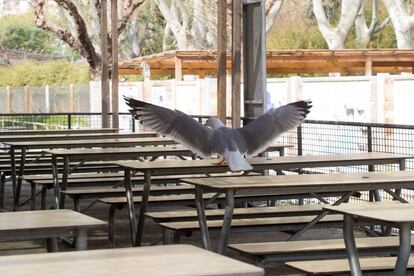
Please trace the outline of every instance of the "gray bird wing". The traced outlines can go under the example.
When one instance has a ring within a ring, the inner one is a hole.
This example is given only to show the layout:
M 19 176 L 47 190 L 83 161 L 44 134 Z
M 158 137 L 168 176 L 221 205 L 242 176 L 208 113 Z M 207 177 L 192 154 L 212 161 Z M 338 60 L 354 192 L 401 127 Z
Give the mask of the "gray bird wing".
M 271 109 L 261 115 L 255 120 L 244 127 L 236 129 L 234 129 L 236 140 L 241 153 L 245 153 L 250 156 L 254 156 L 265 150 L 274 139 L 283 133 L 299 125 L 309 112 L 312 106 L 310 101 L 300 101 L 292 103 L 280 107 Z
M 182 112 L 177 110 L 171 110 L 166 108 L 130 98 L 125 97 L 126 103 L 133 109 L 129 111 L 134 115 L 134 118 L 139 120 L 152 129 L 157 132 L 170 137 L 174 139 L 192 151 L 203 157 L 211 157 L 210 142 L 213 130 L 194 120 L 193 118 Z

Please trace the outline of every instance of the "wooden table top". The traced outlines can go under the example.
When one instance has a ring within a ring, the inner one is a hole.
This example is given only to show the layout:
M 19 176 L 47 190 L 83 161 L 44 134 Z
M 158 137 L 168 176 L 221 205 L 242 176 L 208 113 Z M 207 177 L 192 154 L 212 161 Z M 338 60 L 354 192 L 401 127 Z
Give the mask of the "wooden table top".
M 37 135 L 58 134 L 80 133 L 115 133 L 119 131 L 121 129 L 115 128 L 87 128 L 83 129 L 67 129 L 45 130 L 1 130 L 0 132 L 0 136 L 7 135 L 5 136 L 14 135 Z
M 5 142 L 4 144 L 9 146 L 18 147 L 43 148 L 60 147 L 87 147 L 112 146 L 110 145 L 117 146 L 152 145 L 158 145 L 177 144 L 174 140 L 166 138 L 160 137 L 152 137 L 148 138 L 130 138 L 108 139 L 82 140 L 77 139 L 69 140 L 34 141 L 12 142 Z
M 76 252 L 52 253 L 8 256 L 0 257 L 0 266 L 4 275 L 11 275 L 15 276 L 32 275 L 55 276 L 55 275 L 66 276 L 78 275 L 101 276 L 124 275 L 122 276 L 150 275 L 159 276 L 163 275 L 168 276 L 178 275 L 182 276 L 187 275 L 203 275 L 207 276 L 220 275 L 236 275 L 253 276 L 264 275 L 263 269 L 240 261 L 189 245 L 169 245 L 165 246 L 159 246 L 113 249 L 80 251 Z
M 11 136 L 6 135 L 4 136 L 0 135 L 0 143 L 9 142 L 36 141 L 57 140 L 71 140 L 78 139 L 82 140 L 87 139 L 105 139 L 128 138 L 135 138 L 154 137 L 158 137 L 157 133 L 151 132 L 138 132 L 134 133 L 76 133 L 44 135 L 9 135 Z
M 352 215 L 357 218 L 364 219 L 372 221 L 372 220 L 379 221 L 387 223 L 395 224 L 406 223 L 414 223 L 414 203 L 387 202 L 369 202 L 367 203 L 362 203 L 342 204 L 338 206 L 331 206 L 323 207 L 323 209 L 336 213 Z
M 68 149 L 46 150 L 42 152 L 58 156 L 73 156 L 92 155 L 90 154 L 97 155 L 127 154 L 152 153 L 163 153 L 174 152 L 191 153 L 191 151 L 179 145 L 171 145 L 173 146 L 157 147 L 152 146 L 142 147 L 128 147 L 116 148 L 82 149 Z
M 191 153 L 191 151 L 180 145 L 170 145 L 172 146 L 156 147 L 149 146 L 147 147 L 134 147 L 112 148 L 86 149 L 76 149 L 78 148 L 70 149 L 65 149 L 47 150 L 43 151 L 44 153 L 57 155 L 58 156 L 76 156 L 96 154 L 102 155 L 111 154 L 117 154 L 150 153 L 176 152 L 178 153 L 182 152 L 183 153 Z M 268 149 L 272 150 L 281 148 L 290 147 L 290 145 L 280 144 L 271 144 Z
M 106 226 L 106 222 L 96 219 L 72 210 L 61 209 L 59 210 L 48 210 L 32 211 L 12 212 L 0 213 L 0 232 L 2 235 L 8 232 L 13 233 L 20 231 L 35 230 L 48 230 L 70 228 L 76 228 L 80 227 L 85 228 L 91 227 L 92 228 Z
M 399 154 L 383 153 L 371 152 L 369 153 L 343 154 L 327 155 L 290 156 L 276 157 L 266 157 L 248 158 L 247 161 L 256 169 L 274 168 L 279 169 L 302 168 L 306 168 L 328 166 L 340 166 L 361 164 L 359 165 L 386 163 L 388 162 L 395 163 L 408 158 L 414 158 L 414 156 Z M 115 164 L 125 168 L 135 169 L 134 170 L 187 169 L 205 168 L 206 169 L 211 168 L 223 171 L 228 170 L 227 164 L 212 164 L 212 160 L 189 160 L 183 161 L 170 160 L 166 161 L 145 162 L 133 161 L 123 161 L 115 162 Z
M 236 177 L 196 178 L 182 179 L 183 182 L 209 189 L 219 190 L 240 189 L 260 189 L 271 188 L 281 192 L 297 192 L 304 191 L 309 192 L 323 189 L 325 191 L 341 191 L 368 190 L 376 188 L 396 188 L 405 187 L 407 188 L 414 187 L 414 171 L 389 171 L 387 172 L 342 173 L 324 174 L 281 175 L 275 176 L 264 176 Z

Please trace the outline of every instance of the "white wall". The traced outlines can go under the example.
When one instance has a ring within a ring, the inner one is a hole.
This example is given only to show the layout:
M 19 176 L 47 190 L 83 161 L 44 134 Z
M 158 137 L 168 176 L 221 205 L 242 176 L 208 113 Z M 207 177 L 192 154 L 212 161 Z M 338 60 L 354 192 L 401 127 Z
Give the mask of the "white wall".
M 395 76 L 386 74 L 371 77 L 330 77 L 308 78 L 295 77 L 276 79 L 269 79 L 267 83 L 269 106 L 276 107 L 300 99 L 309 99 L 313 101 L 313 109 L 307 118 L 317 120 L 328 120 L 407 124 L 414 124 L 414 120 L 412 104 L 414 100 L 414 75 Z M 181 81 L 172 80 L 141 82 L 120 82 L 120 112 L 129 110 L 123 102 L 122 94 L 132 96 L 171 108 L 175 108 L 190 114 L 215 115 L 216 105 L 216 79 L 212 78 Z M 91 85 L 91 94 L 92 112 L 100 112 L 100 96 L 99 85 Z M 230 104 L 230 93 L 228 84 L 228 104 Z M 227 113 L 230 114 L 230 106 Z

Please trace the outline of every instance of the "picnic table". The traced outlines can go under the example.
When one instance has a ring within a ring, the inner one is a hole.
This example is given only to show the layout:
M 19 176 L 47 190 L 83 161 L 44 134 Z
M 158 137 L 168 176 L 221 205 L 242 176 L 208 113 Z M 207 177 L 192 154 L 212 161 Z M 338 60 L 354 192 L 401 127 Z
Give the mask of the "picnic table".
M 28 151 L 32 149 L 42 149 L 65 148 L 81 148 L 104 147 L 128 147 L 137 146 L 160 145 L 164 145 L 177 144 L 174 140 L 161 137 L 151 137 L 147 138 L 127 138 L 111 139 L 81 140 L 77 139 L 69 140 L 57 140 L 35 141 L 9 142 L 2 143 L 10 148 L 11 176 L 12 180 L 15 209 L 18 205 L 19 197 L 26 160 L 25 156 Z M 20 163 L 17 173 L 16 151 L 20 149 Z M 45 154 L 41 154 L 37 157 L 40 158 Z M 36 159 L 31 162 L 36 162 Z
M 189 245 L 171 245 L 169 246 L 156 246 L 137 248 L 107 249 L 103 250 L 93 250 L 78 252 L 67 252 L 56 254 L 37 254 L 10 256 L 0 257 L 0 265 L 4 274 L 18 276 L 34 275 L 53 276 L 57 275 L 64 276 L 80 275 L 101 276 L 123 275 L 124 276 L 147 275 L 183 276 L 198 275 L 212 276 L 225 275 L 256 276 L 264 275 L 264 270 L 258 267 Z
M 198 174 L 221 173 L 228 172 L 230 168 L 225 164 L 214 164 L 207 160 L 199 160 L 177 161 L 174 160 L 170 161 L 143 162 L 135 161 L 121 161 L 113 163 L 124 169 L 124 184 L 126 189 L 126 193 L 131 233 L 131 240 L 133 245 L 141 245 L 144 223 L 144 215 L 147 209 L 151 183 L 151 175 L 156 174 Z M 389 164 L 399 164 L 400 170 L 405 170 L 405 159 L 413 157 L 408 155 L 383 153 L 370 152 L 368 153 L 333 155 L 287 156 L 274 158 L 266 157 L 261 157 L 248 159 L 254 170 L 261 171 L 269 169 L 278 170 L 283 170 L 295 168 L 329 167 L 336 166 L 368 165 Z M 142 172 L 144 175 L 144 188 L 142 194 L 142 199 L 137 222 L 135 212 L 131 182 L 131 178 L 132 172 Z M 200 195 L 200 191 L 196 194 Z
M 176 145 L 178 146 L 154 147 L 144 147 L 122 148 L 81 149 L 69 149 L 47 150 L 43 153 L 52 155 L 52 166 L 55 195 L 55 201 L 57 208 L 64 208 L 65 200 L 65 194 L 61 192 L 66 190 L 69 174 L 71 173 L 81 166 L 86 162 L 91 161 L 125 160 L 137 159 L 143 161 L 141 158 L 152 157 L 149 161 L 153 161 L 161 156 L 176 156 L 182 158 L 185 156 L 191 156 L 195 157 L 194 153 L 184 147 Z M 63 170 L 60 178 L 59 176 L 58 169 L 58 161 L 63 160 Z M 80 162 L 71 168 L 70 165 L 71 162 Z
M 407 266 L 411 251 L 411 229 L 414 224 L 414 204 L 408 203 L 404 204 L 393 202 L 382 203 L 374 202 L 376 203 L 350 204 L 346 204 L 339 206 L 326 206 L 322 208 L 329 212 L 343 214 L 344 216 L 344 223 L 343 230 L 345 243 L 352 275 L 357 276 L 362 276 L 361 268 L 355 243 L 355 240 L 353 232 L 354 228 L 354 221 L 366 221 L 398 228 L 399 232 L 400 245 L 398 257 L 396 262 L 394 274 L 397 275 L 406 275 Z
M 0 132 L 0 136 L 19 135 L 41 135 L 62 134 L 66 134 L 75 133 L 79 134 L 82 133 L 115 133 L 119 132 L 119 128 L 85 128 L 80 129 L 67 129 L 45 130 L 1 130 Z
M 0 242 L 19 241 L 39 239 L 47 239 L 48 251 L 57 251 L 57 237 L 69 234 L 71 231 L 75 231 L 75 246 L 77 250 L 87 250 L 87 233 L 88 229 L 105 228 L 106 222 L 82 214 L 71 210 L 42 210 L 40 211 L 34 211 L 12 212 L 0 213 Z M 12 273 L 9 275 L 15 275 Z
M 229 178 L 221 177 L 208 179 L 202 178 L 182 179 L 182 181 L 195 186 L 195 197 L 199 223 L 204 247 L 211 250 L 211 245 L 207 225 L 207 221 L 205 213 L 203 200 L 201 200 L 203 193 L 222 193 L 226 195 L 226 204 L 219 246 L 219 253 L 223 254 L 227 246 L 231 226 L 234 207 L 234 194 L 247 194 L 259 191 L 263 193 L 267 192 L 272 195 L 276 194 L 280 195 L 287 194 L 310 194 L 319 199 L 324 203 L 331 205 L 317 193 L 342 192 L 343 194 L 333 205 L 338 205 L 346 201 L 353 194 L 358 191 L 364 191 L 382 189 L 402 201 L 406 201 L 393 192 L 392 189 L 409 188 L 414 188 L 414 172 L 410 171 L 389 171 L 387 172 L 375 172 L 353 173 L 329 174 L 297 175 L 268 176 L 235 177 Z M 325 210 L 309 223 L 294 234 L 289 240 L 295 239 L 329 213 Z
M 78 139 L 82 140 L 89 139 L 101 139 L 130 138 L 134 138 L 157 137 L 159 134 L 152 132 L 133 132 L 131 133 L 80 133 L 58 134 L 32 135 L 0 135 L 0 143 L 9 142 L 37 141 L 62 140 L 71 140 Z
M 182 156 L 191 156 L 195 159 L 195 154 L 189 150 L 181 146 L 169 146 L 165 147 L 152 147 L 118 148 L 88 149 L 69 149 L 47 150 L 42 153 L 52 155 L 52 164 L 54 179 L 55 197 L 55 201 L 59 208 L 64 208 L 64 195 L 60 191 L 66 189 L 68 176 L 73 170 L 69 167 L 69 162 L 80 162 L 79 164 L 74 166 L 73 169 L 77 168 L 87 161 L 129 160 L 134 159 L 143 160 L 140 158 L 151 157 L 149 161 L 153 161 L 162 156 L 176 156 L 184 160 Z M 281 144 L 272 144 L 267 149 L 267 151 L 278 151 L 281 156 L 284 154 L 284 149 L 287 147 L 291 147 L 291 145 Z M 57 164 L 59 160 L 63 160 L 63 169 L 61 181 L 59 179 L 58 168 Z

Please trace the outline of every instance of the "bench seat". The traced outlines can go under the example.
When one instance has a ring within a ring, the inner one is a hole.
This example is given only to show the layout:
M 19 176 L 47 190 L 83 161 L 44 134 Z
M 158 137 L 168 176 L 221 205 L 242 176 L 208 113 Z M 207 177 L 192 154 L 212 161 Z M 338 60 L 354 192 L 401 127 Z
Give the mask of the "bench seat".
M 295 205 L 293 206 L 285 206 L 265 207 L 243 208 L 235 208 L 233 212 L 233 218 L 245 218 L 268 217 L 303 215 L 317 215 L 321 213 L 322 209 L 322 205 Z M 179 211 L 155 212 L 147 212 L 145 215 L 158 223 L 177 221 L 186 221 L 197 220 L 198 216 L 196 210 L 177 210 Z M 213 220 L 222 219 L 225 211 L 224 209 L 205 209 L 206 219 Z
M 343 239 L 327 239 L 325 240 L 314 240 L 292 241 L 271 242 L 253 243 L 229 244 L 228 248 L 236 251 L 242 255 L 251 259 L 258 265 L 262 265 L 267 261 L 291 261 L 323 259 L 344 258 L 347 256 L 344 241 Z M 359 255 L 378 254 L 394 254 L 398 253 L 399 243 L 399 237 L 394 236 L 388 237 L 379 237 L 357 238 L 356 243 Z M 414 244 L 414 236 L 411 243 Z
M 336 259 L 332 260 L 302 261 L 292 262 L 288 262 L 285 264 L 289 267 L 305 273 L 308 275 L 325 275 L 350 274 L 348 259 Z M 369 257 L 365 258 L 360 258 L 361 271 L 365 273 L 370 272 L 374 273 L 385 272 L 387 271 L 392 272 L 394 269 L 396 261 L 396 257 Z M 412 255 L 411 256 L 408 263 L 408 270 L 414 270 L 414 259 Z
M 294 231 L 300 229 L 316 217 L 314 216 L 290 216 L 288 217 L 277 217 L 259 218 L 237 219 L 232 219 L 231 230 L 232 232 L 239 231 L 246 231 L 246 229 L 253 229 L 256 231 L 267 231 L 271 230 L 284 231 Z M 164 237 L 163 241 L 167 244 L 171 243 L 179 243 L 180 239 L 183 234 L 188 235 L 195 231 L 199 231 L 199 225 L 198 221 L 184 221 L 182 222 L 172 222 L 162 223 L 158 224 L 162 227 Z M 314 228 L 337 227 L 341 227 L 343 222 L 343 215 L 327 215 L 312 227 Z M 207 220 L 207 224 L 209 231 L 220 231 L 223 224 L 223 220 Z

